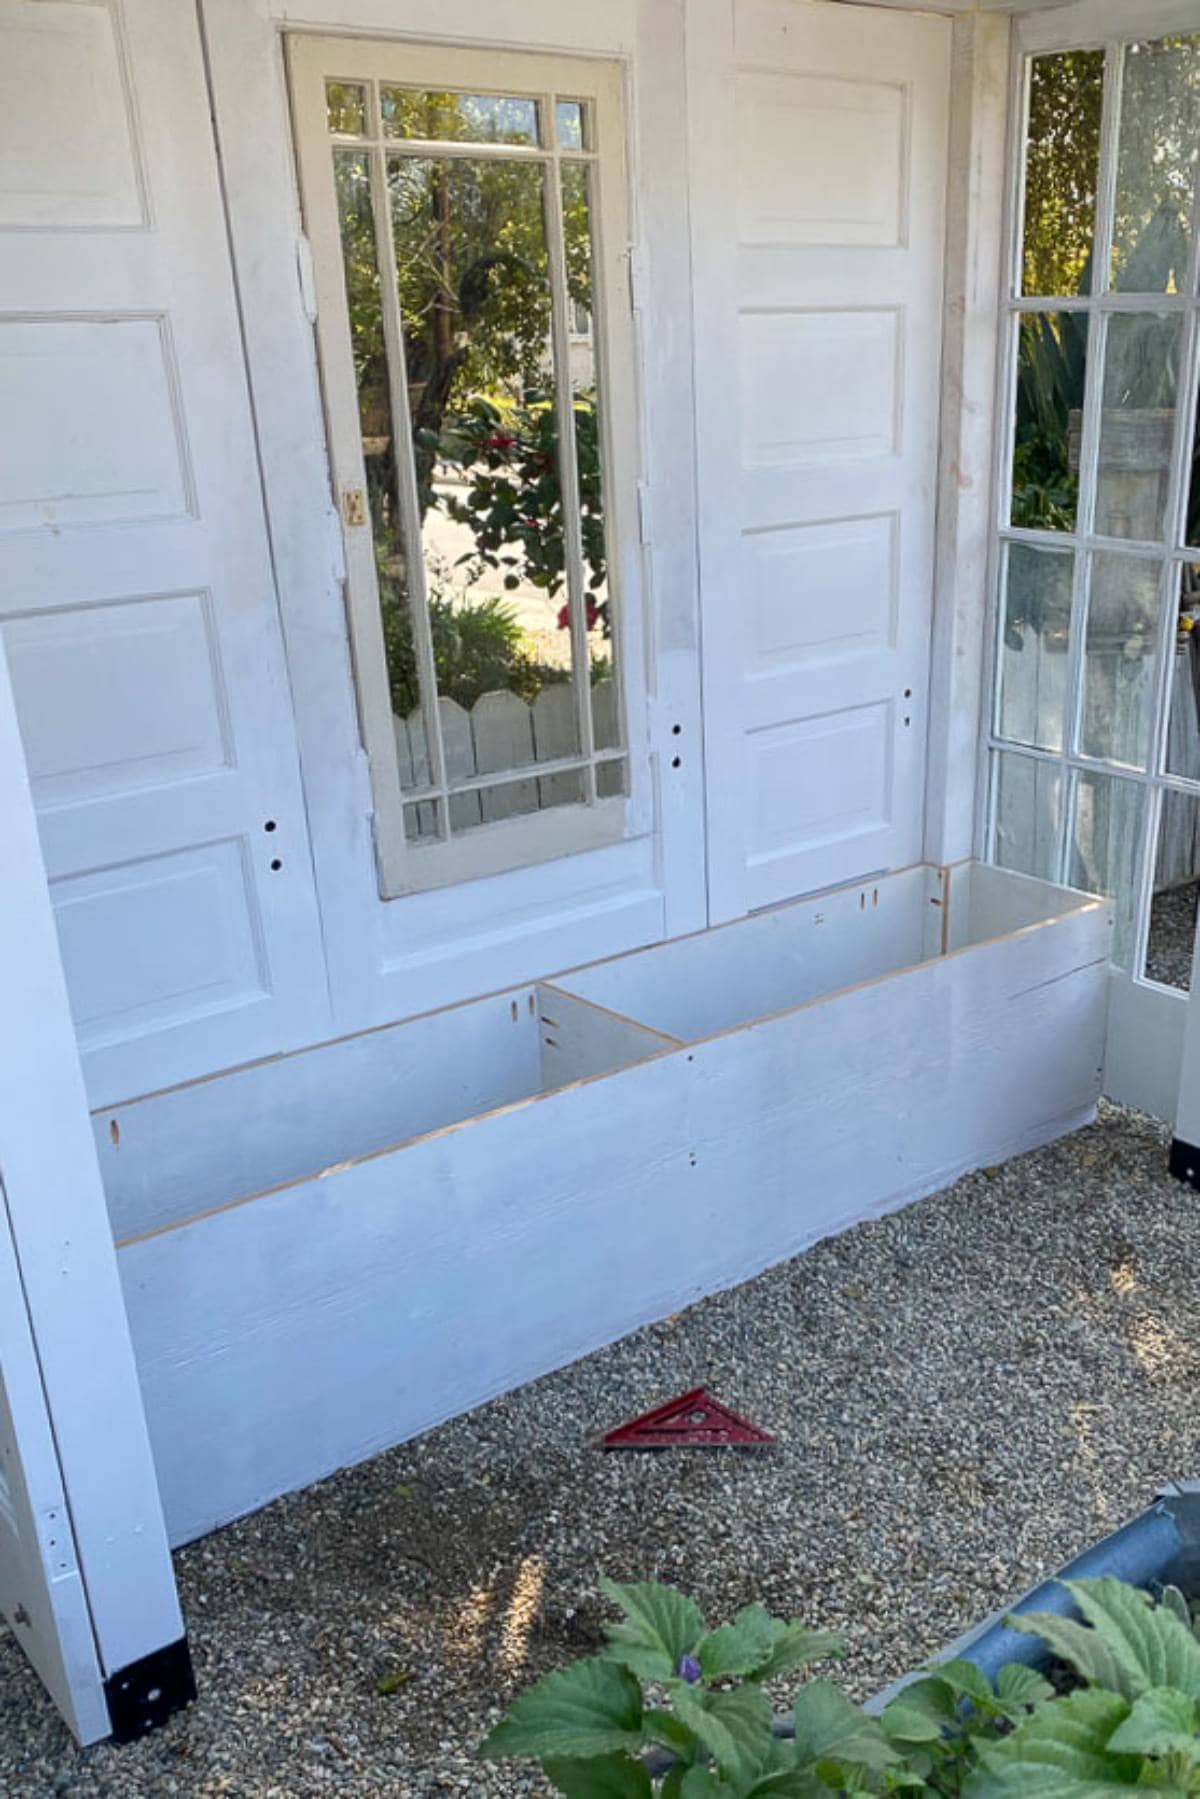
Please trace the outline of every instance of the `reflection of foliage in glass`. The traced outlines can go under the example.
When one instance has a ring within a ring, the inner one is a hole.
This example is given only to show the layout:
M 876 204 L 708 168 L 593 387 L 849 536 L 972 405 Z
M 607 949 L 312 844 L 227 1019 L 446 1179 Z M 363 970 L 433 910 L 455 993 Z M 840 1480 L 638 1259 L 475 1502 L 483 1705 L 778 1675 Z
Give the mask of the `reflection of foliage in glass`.
M 1081 278 L 1091 257 L 1100 139 L 1104 57 L 1103 51 L 1070 51 L 1063 54 L 1034 58 L 1031 68 L 1025 186 L 1024 293 L 1042 296 L 1067 295 L 1082 291 Z
M 1127 46 L 1124 60 L 1113 245 L 1113 286 L 1125 292 L 1178 292 L 1185 286 L 1190 244 L 1190 222 L 1200 137 L 1200 37 L 1174 36 Z
M 1086 362 L 1087 322 L 1082 314 L 1030 314 L 1021 318 L 1018 359 L 1016 418 L 1013 464 L 1012 524 L 1028 528 L 1067 531 L 1074 529 L 1078 488 L 1077 472 L 1072 468 L 1069 447 L 1071 416 L 1083 408 Z
M 524 145 L 535 145 L 538 140 L 537 102 L 528 98 L 426 91 L 384 86 L 380 95 L 383 126 L 386 135 L 429 140 Z
M 1126 46 L 1114 220 L 1114 279 L 1118 291 L 1169 294 L 1183 285 L 1190 245 L 1190 217 L 1200 139 L 1200 37 L 1172 38 Z M 1103 54 L 1079 51 L 1033 59 L 1025 198 L 1024 292 L 1049 296 L 1089 293 L 1092 285 L 1092 242 L 1101 121 Z M 1021 320 L 1013 472 L 1012 523 L 1057 531 L 1074 529 L 1078 484 L 1071 451 L 1072 426 L 1083 407 L 1087 325 L 1083 316 L 1055 313 Z M 1109 350 L 1104 405 L 1126 411 L 1174 406 L 1179 372 L 1160 319 L 1129 321 Z M 1193 481 L 1193 512 L 1200 511 L 1200 481 Z M 1192 519 L 1189 535 L 1200 529 L 1200 518 Z
M 430 591 L 428 612 L 439 695 L 450 696 L 469 711 L 484 693 L 510 690 L 531 703 L 544 686 L 568 679 L 568 670 L 540 662 L 528 647 L 527 636 L 511 606 L 498 596 L 486 596 L 475 601 L 450 598 L 445 590 Z M 410 610 L 394 582 L 380 578 L 380 600 L 393 710 L 399 717 L 409 716 L 421 705 Z
M 558 474 L 558 431 L 553 399 L 531 388 L 519 404 L 502 406 L 477 396 L 449 424 L 442 446 L 443 456 L 462 465 L 469 484 L 465 499 L 448 496 L 445 503 L 452 517 L 473 528 L 481 561 L 490 568 L 504 570 L 504 585 L 512 591 L 524 579 L 552 596 L 561 590 L 566 574 L 562 499 Z M 574 403 L 582 541 L 588 588 L 593 594 L 605 584 L 606 566 L 597 416 L 593 394 L 579 392 Z

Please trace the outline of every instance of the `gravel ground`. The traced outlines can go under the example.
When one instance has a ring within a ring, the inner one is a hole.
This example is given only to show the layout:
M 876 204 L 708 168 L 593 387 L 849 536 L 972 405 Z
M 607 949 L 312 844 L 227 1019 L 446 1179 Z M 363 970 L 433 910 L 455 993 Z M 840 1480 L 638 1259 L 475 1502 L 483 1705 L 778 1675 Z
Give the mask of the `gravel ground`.
M 1165 1478 L 1196 1473 L 1200 1215 L 1194 1195 L 1166 1177 L 1166 1128 L 1137 1115 L 1107 1109 L 1098 1125 L 1057 1146 L 966 1178 L 942 1195 L 858 1228 L 761 1277 L 184 1550 L 177 1566 L 203 1696 L 198 1706 L 134 1748 L 75 1753 L 9 1638 L 0 1640 L 0 1794 L 18 1796 L 269 1796 L 541 1793 L 530 1774 L 475 1764 L 472 1749 L 506 1698 L 532 1676 L 598 1643 L 597 1573 L 685 1584 L 715 1620 L 753 1598 L 848 1634 L 847 1683 L 863 1696 L 1137 1510 Z M 585 1446 L 586 1437 L 701 1380 L 780 1438 L 769 1455 L 605 1455 Z
M 1148 978 L 1185 991 L 1189 989 L 1199 890 L 1194 882 L 1185 886 L 1169 889 L 1154 896 L 1145 971 Z

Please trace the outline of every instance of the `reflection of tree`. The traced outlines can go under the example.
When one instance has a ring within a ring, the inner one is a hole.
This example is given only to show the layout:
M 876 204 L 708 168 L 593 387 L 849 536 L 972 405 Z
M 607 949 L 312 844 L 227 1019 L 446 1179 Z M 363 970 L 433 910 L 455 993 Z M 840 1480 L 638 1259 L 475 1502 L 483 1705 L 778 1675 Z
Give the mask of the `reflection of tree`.
M 1179 291 L 1185 279 L 1190 245 L 1190 222 L 1200 136 L 1200 36 L 1128 45 L 1124 63 L 1113 237 L 1113 287 L 1118 291 L 1153 294 Z M 1031 79 L 1026 181 L 1023 290 L 1033 296 L 1084 294 L 1090 291 L 1103 90 L 1103 54 L 1092 50 L 1035 58 Z M 1018 362 L 1012 522 L 1054 530 L 1072 530 L 1078 489 L 1071 448 L 1072 422 L 1083 411 L 1087 322 L 1083 315 L 1050 311 L 1022 319 Z M 1158 318 L 1122 320 L 1120 332 L 1111 331 L 1103 405 L 1127 413 L 1172 408 L 1177 401 L 1178 339 Z M 1200 481 L 1193 481 L 1193 508 L 1200 506 Z
M 544 395 L 552 367 L 547 181 L 551 171 L 540 163 L 506 158 L 387 155 L 387 180 L 420 515 L 440 504 L 476 539 L 467 586 L 482 567 L 500 568 L 510 589 L 527 580 L 552 595 L 563 584 L 564 550 L 557 411 Z M 340 146 L 334 150 L 348 310 L 393 700 L 400 712 L 416 706 L 415 649 L 407 599 L 406 548 L 398 514 L 392 411 L 369 163 L 363 152 Z M 530 699 L 546 681 L 565 677 L 532 655 L 520 626 L 502 602 L 454 596 L 444 573 L 434 581 L 429 612 L 439 689 L 469 706 L 481 691 L 508 686 Z M 605 560 L 595 395 L 580 392 L 574 404 L 584 552 L 593 590 L 605 581 Z M 592 310 L 590 224 L 586 167 L 563 164 L 561 200 L 566 280 L 570 302 Z M 467 137 L 458 96 L 410 93 L 391 121 L 411 138 Z M 468 483 L 462 499 L 434 490 L 438 464 L 458 463 Z M 494 116 L 481 117 L 479 134 L 501 142 Z

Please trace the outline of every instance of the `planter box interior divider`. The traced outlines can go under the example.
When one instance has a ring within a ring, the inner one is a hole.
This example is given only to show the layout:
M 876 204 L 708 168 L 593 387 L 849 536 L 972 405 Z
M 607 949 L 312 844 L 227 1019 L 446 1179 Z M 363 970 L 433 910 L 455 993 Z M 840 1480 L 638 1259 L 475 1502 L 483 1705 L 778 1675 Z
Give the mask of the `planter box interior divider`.
M 1088 1120 L 1098 1100 L 1107 996 L 1109 904 L 984 866 L 914 867 L 518 989 L 239 1069 L 98 1112 L 94 1124 L 171 1539 L 182 1542 L 752 1275 L 858 1220 L 939 1189 L 965 1170 L 1031 1148 Z

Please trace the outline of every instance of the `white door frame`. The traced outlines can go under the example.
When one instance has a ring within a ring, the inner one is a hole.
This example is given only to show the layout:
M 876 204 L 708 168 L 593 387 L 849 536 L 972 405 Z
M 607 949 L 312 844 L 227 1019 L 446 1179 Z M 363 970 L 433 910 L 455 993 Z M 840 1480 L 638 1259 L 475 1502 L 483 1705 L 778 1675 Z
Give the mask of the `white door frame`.
M 24 1567 L 5 1560 L 0 1597 L 20 1642 L 22 1589 L 44 1578 L 50 1590 L 49 1614 L 71 1638 L 60 1643 L 64 1683 L 53 1694 L 80 1740 L 137 1735 L 191 1697 L 194 1688 L 122 1294 L 6 660 L 0 648 L 0 1009 L 0 1172 L 7 1217 L 0 1217 L 0 1277 L 19 1280 L 25 1318 L 7 1309 L 0 1341 L 11 1403 L 21 1382 L 22 1410 L 34 1420 L 25 1480 L 39 1533 Z M 60 1486 L 64 1513 L 52 1503 Z M 92 1642 L 81 1636 L 88 1619 Z
M 276 564 L 337 1029 L 351 1030 L 443 1005 L 552 969 L 703 926 L 705 907 L 690 338 L 687 322 L 686 170 L 682 140 L 684 0 L 619 0 L 603 7 L 563 7 L 558 0 L 447 0 L 432 31 L 425 0 L 203 0 L 201 8 Z M 643 838 L 437 892 L 381 901 L 370 830 L 370 781 L 356 714 L 344 611 L 342 536 L 332 493 L 313 336 L 313 294 L 301 232 L 281 38 L 285 30 L 377 34 L 396 39 L 617 58 L 625 67 L 630 168 L 654 168 L 653 182 L 631 181 L 636 355 L 640 395 L 641 543 L 630 546 L 645 570 L 648 702 L 645 721 L 630 720 L 630 734 L 647 733 L 657 830 Z

